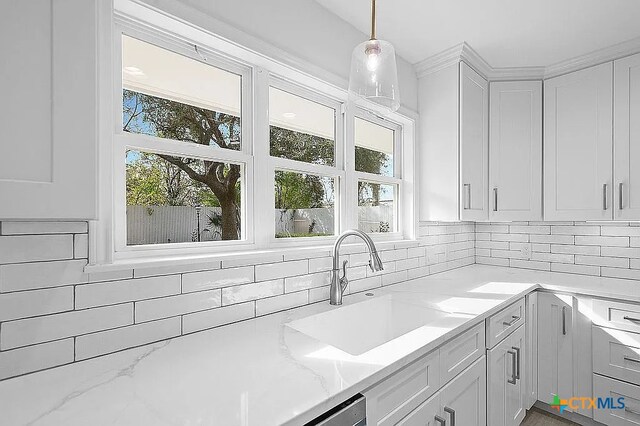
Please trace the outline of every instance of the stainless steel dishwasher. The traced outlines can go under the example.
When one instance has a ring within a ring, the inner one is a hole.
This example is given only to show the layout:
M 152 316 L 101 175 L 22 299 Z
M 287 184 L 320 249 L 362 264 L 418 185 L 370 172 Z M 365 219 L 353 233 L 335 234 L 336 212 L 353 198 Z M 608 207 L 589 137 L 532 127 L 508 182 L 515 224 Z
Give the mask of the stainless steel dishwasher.
M 304 426 L 366 426 L 366 401 L 364 395 L 358 394 L 342 403 L 334 408 L 308 423 Z

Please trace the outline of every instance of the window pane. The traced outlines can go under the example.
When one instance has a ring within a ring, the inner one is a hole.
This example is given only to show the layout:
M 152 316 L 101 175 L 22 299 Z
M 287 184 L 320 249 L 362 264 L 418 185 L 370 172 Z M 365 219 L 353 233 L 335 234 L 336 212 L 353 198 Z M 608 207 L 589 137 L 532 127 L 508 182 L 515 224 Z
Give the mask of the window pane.
M 277 238 L 322 236 L 334 234 L 335 214 L 334 207 L 335 185 L 334 178 L 287 171 L 275 171 L 275 232 Z
M 335 113 L 334 109 L 278 89 L 270 87 L 269 92 L 270 138 L 270 152 L 271 156 L 317 164 L 333 166 L 335 161 Z
M 241 76 L 203 63 L 124 35 L 122 39 L 123 91 L 123 131 L 137 133 L 228 149 L 241 150 Z
M 355 120 L 355 168 L 357 171 L 389 176 L 394 176 L 394 166 L 393 162 L 394 148 L 394 131 L 390 129 L 356 117 Z
M 395 232 L 397 228 L 396 223 L 396 185 L 381 184 L 363 181 L 358 181 L 358 209 L 359 229 L 365 232 L 372 233 L 376 233 Z
M 221 162 L 180 157 L 129 150 L 126 154 L 126 187 L 127 245 L 174 243 L 241 239 L 241 192 L 242 170 L 240 165 Z

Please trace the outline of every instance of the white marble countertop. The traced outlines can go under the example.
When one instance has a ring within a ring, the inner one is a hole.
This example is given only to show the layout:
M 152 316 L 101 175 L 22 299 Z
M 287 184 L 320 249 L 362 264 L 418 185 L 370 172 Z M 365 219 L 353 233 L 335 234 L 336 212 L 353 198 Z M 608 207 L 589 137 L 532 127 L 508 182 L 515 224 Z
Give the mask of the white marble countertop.
M 333 309 L 341 309 L 324 302 L 82 362 L 0 382 L 0 423 L 10 425 L 216 425 L 233 426 L 302 424 L 379 381 L 396 370 L 420 357 L 514 301 L 541 286 L 550 290 L 640 302 L 640 283 L 632 281 L 476 265 L 372 291 L 375 296 L 389 294 L 435 305 L 444 311 L 461 314 L 446 327 L 430 328 L 422 327 L 410 332 L 410 338 L 401 337 L 356 356 L 341 351 L 291 328 L 288 322 Z M 345 297 L 345 306 L 357 303 L 369 298 L 363 293 Z

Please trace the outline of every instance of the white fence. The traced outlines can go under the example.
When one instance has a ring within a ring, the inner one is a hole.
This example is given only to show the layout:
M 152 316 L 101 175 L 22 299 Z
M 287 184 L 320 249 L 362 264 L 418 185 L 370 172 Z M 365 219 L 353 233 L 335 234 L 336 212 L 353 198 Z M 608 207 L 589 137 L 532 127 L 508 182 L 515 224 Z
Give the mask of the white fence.
M 198 241 L 198 216 L 196 208 L 187 206 L 127 206 L 127 244 L 132 245 L 187 242 Z M 275 210 L 275 233 L 280 236 L 307 234 L 334 234 L 334 213 L 333 209 L 317 208 L 315 209 L 303 209 Z M 360 229 L 367 232 L 386 232 L 392 230 L 393 224 L 393 206 L 382 205 L 373 207 L 358 207 L 358 213 Z M 209 216 L 220 216 L 222 210 L 218 207 L 201 207 L 200 212 L 200 241 L 212 241 L 221 239 L 221 228 L 210 223 Z

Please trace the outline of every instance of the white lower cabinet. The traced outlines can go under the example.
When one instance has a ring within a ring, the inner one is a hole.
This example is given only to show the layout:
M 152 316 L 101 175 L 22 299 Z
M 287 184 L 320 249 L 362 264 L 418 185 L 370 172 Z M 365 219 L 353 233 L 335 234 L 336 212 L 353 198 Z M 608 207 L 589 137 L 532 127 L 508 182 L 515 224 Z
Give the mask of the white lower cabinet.
M 525 416 L 527 406 L 526 397 L 526 390 L 524 378 L 526 373 L 525 366 L 526 347 L 525 326 L 523 325 L 492 349 L 488 351 L 487 360 L 487 423 L 492 426 L 518 426 Z
M 609 407 L 594 410 L 594 420 L 609 426 L 623 426 L 640 425 L 640 386 L 635 385 L 616 380 L 596 374 L 593 374 L 593 386 L 594 394 L 601 398 L 611 398 Z
M 551 403 L 556 395 L 561 398 L 573 397 L 573 326 L 572 322 L 573 300 L 572 296 L 540 292 L 538 298 L 538 399 L 547 404 Z
M 456 425 L 461 426 L 477 426 L 486 425 L 486 360 L 484 356 L 479 359 L 466 370 L 449 383 L 439 392 L 440 398 L 441 415 L 445 418 L 448 426 L 452 426 Z

